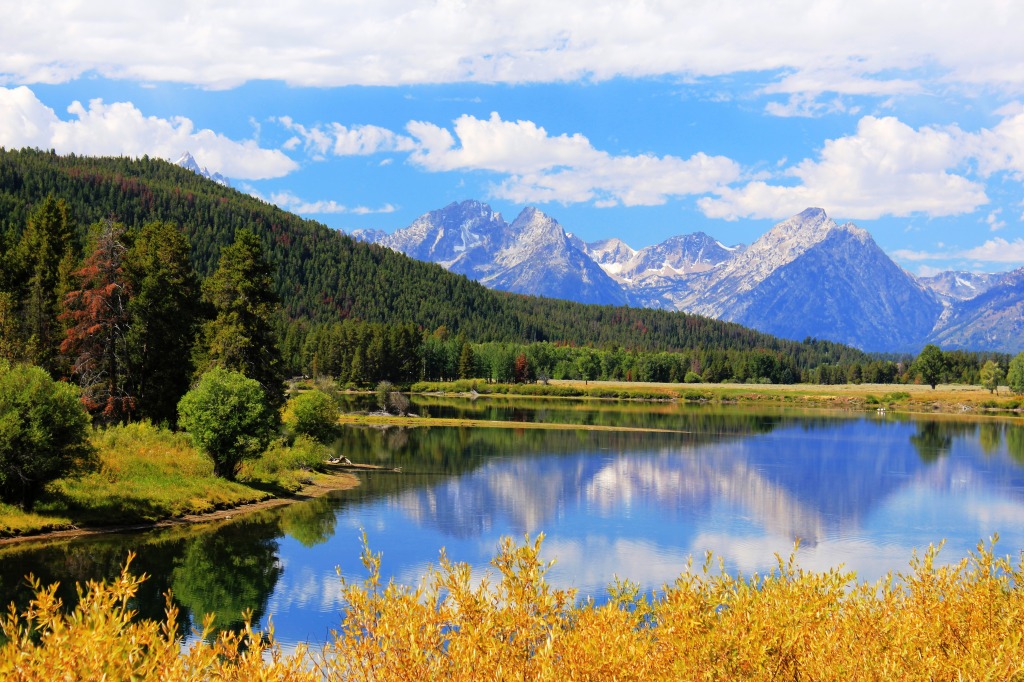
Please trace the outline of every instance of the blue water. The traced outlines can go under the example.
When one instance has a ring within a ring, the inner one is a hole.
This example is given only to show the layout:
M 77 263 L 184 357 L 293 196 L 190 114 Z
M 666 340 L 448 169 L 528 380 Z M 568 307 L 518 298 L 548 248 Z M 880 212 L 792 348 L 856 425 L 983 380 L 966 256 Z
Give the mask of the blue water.
M 373 551 L 383 553 L 383 574 L 414 586 L 444 546 L 449 557 L 485 572 L 501 537 L 545 534 L 543 555 L 557 561 L 547 577 L 555 584 L 601 600 L 613 576 L 628 578 L 653 592 L 679 575 L 691 555 L 699 566 L 707 549 L 721 557 L 728 572 L 763 572 L 774 567 L 776 552 L 786 558 L 799 540 L 798 561 L 803 568 L 821 570 L 842 565 L 866 581 L 906 568 L 913 552 L 945 540 L 941 558 L 952 563 L 998 532 L 998 552 L 1018 556 L 1024 544 L 1024 429 L 1019 420 L 996 422 L 880 418 L 875 416 L 794 415 L 675 407 L 678 433 L 644 433 L 476 429 L 350 430 L 337 446 L 354 459 L 402 466 L 403 474 L 365 474 L 361 487 L 323 499 L 210 527 L 75 542 L 28 551 L 21 547 L 1 554 L 0 597 L 25 599 L 15 586 L 19 570 L 66 582 L 112 573 L 130 547 L 139 552 L 140 568 L 152 574 L 149 600 L 171 586 L 187 614 L 253 608 L 262 623 L 272 613 L 278 640 L 322 642 L 340 621 L 341 604 L 337 568 L 351 580 L 364 576 L 359 556 L 363 531 Z M 140 609 L 150 615 L 161 603 Z

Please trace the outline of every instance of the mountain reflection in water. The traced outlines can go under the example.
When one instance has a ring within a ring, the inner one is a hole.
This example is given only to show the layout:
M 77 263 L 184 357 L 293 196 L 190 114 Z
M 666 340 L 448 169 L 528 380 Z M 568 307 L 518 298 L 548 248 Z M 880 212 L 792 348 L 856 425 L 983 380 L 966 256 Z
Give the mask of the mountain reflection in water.
M 615 574 L 654 591 L 684 570 L 689 555 L 699 564 L 708 549 L 724 559 L 726 571 L 771 571 L 777 553 L 787 556 L 799 539 L 798 561 L 803 568 L 820 570 L 843 564 L 865 580 L 906 568 L 913 550 L 947 539 L 940 560 L 955 561 L 996 532 L 1001 535 L 998 551 L 1015 555 L 1024 547 L 1024 427 L 1017 422 L 879 418 L 874 415 L 807 415 L 674 405 L 600 404 L 588 413 L 577 403 L 550 401 L 478 404 L 464 408 L 502 420 L 510 410 L 529 420 L 672 429 L 673 433 L 567 430 L 418 428 L 347 428 L 335 448 L 353 460 L 403 467 L 403 474 L 363 474 L 361 487 L 316 500 L 222 524 L 55 544 L 41 549 L 10 547 L 0 550 L 0 597 L 25 603 L 21 577 L 32 571 L 45 582 L 62 581 L 62 596 L 71 601 L 74 581 L 115 575 L 129 549 L 140 553 L 135 567 L 152 575 L 137 608 L 148 617 L 162 613 L 162 592 L 169 587 L 192 625 L 208 610 L 219 611 L 219 624 L 237 628 L 240 611 L 249 607 L 262 622 L 272 613 L 279 639 L 322 641 L 339 622 L 340 602 L 336 565 L 349 578 L 360 578 L 360 530 L 365 530 L 372 550 L 383 552 L 383 573 L 414 585 L 443 546 L 450 557 L 484 572 L 501 536 L 546 533 L 544 555 L 557 560 L 549 579 L 599 599 Z M 464 409 L 456 402 L 435 400 L 418 408 L 431 413 Z

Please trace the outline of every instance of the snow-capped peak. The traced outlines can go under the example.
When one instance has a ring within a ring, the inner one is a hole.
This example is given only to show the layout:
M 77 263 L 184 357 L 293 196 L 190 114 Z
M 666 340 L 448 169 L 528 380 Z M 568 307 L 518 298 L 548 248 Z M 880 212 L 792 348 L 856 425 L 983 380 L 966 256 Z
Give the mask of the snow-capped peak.
M 218 172 L 211 173 L 206 167 L 201 167 L 191 153 L 186 150 L 174 164 L 184 168 L 224 186 L 230 187 L 231 185 L 227 178 Z

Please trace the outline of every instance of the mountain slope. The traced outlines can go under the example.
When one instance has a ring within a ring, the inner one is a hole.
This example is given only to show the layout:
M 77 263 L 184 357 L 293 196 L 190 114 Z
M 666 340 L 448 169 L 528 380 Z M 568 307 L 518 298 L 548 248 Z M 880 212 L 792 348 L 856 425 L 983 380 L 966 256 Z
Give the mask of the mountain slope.
M 788 263 L 776 269 L 751 290 L 735 300 L 740 313 L 726 315 L 733 321 L 788 338 L 818 337 L 827 332 L 826 338 L 867 350 L 915 352 L 930 332 L 942 308 L 934 295 L 916 283 L 913 278 L 891 261 L 866 232 L 852 226 L 835 227 L 822 239 Z
M 502 290 L 551 297 L 585 303 L 622 305 L 626 303 L 626 296 L 610 277 L 583 252 L 576 247 L 557 222 L 535 208 L 529 207 L 522 211 L 509 228 L 511 239 L 506 246 L 495 254 L 493 261 L 495 271 L 481 279 L 482 284 Z
M 1018 353 L 1024 349 L 1024 267 L 995 278 L 995 283 L 976 297 L 955 303 L 943 317 L 928 340 L 943 347 L 953 347 L 1009 353 Z
M 0 269 L 11 254 L 35 205 L 50 194 L 66 200 L 82 236 L 90 224 L 111 217 L 133 228 L 154 220 L 165 220 L 179 226 L 189 235 L 193 265 L 202 277 L 214 271 L 222 247 L 233 242 L 235 231 L 245 227 L 258 235 L 275 269 L 275 286 L 290 318 L 305 324 L 334 322 L 344 318 L 395 324 L 412 323 L 428 331 L 444 326 L 451 334 L 464 333 L 472 341 L 554 341 L 577 345 L 594 344 L 640 350 L 772 350 L 796 359 L 802 369 L 822 363 L 864 359 L 858 351 L 833 344 L 799 344 L 731 324 L 684 313 L 588 305 L 494 292 L 471 280 L 380 246 L 358 242 L 317 222 L 306 220 L 162 160 L 65 156 L 34 150 L 0 150 Z
M 626 304 L 626 295 L 579 247 L 576 240 L 567 235 L 556 221 L 532 207 L 525 208 L 511 225 L 484 203 L 464 200 L 425 214 L 411 224 L 391 235 L 380 236 L 366 232 L 356 236 L 367 238 L 419 260 L 436 263 L 453 272 L 463 274 L 493 289 L 570 300 L 582 303 Z
M 839 226 L 819 208 L 811 208 L 773 227 L 745 251 L 712 272 L 683 302 L 683 307 L 694 312 L 736 322 L 788 338 L 818 337 L 849 344 L 866 350 L 887 351 L 916 351 L 923 344 L 943 309 L 937 297 L 889 259 L 867 232 L 851 224 Z

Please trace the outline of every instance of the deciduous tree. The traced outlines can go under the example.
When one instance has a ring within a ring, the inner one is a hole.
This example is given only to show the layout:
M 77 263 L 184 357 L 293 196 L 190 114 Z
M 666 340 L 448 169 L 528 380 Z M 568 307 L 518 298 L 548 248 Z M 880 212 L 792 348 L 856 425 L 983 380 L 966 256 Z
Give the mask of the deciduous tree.
M 924 347 L 914 363 L 914 368 L 921 376 L 924 382 L 928 384 L 934 389 L 940 381 L 943 374 L 946 368 L 946 361 L 942 350 L 937 346 L 929 344 Z
M 312 390 L 300 393 L 287 401 L 285 411 L 284 422 L 298 435 L 305 435 L 321 442 L 328 442 L 332 440 L 338 429 L 338 407 L 333 398 L 322 390 Z
M 202 376 L 197 386 L 184 395 L 178 405 L 179 425 L 188 432 L 197 448 L 213 459 L 215 474 L 228 479 L 234 479 L 243 460 L 259 456 L 268 445 L 276 426 L 276 413 L 267 402 L 265 393 L 258 382 L 237 372 L 216 367 Z
M 93 451 L 89 443 L 89 417 L 79 399 L 79 390 L 69 383 L 54 381 L 43 368 L 23 365 L 13 366 L 0 361 L 0 499 L 30 510 L 49 481 L 72 473 L 88 464 Z
M 1020 353 L 1011 360 L 1006 377 L 1006 381 L 1009 388 L 1016 394 L 1024 394 L 1024 353 Z
M 999 386 L 1004 378 L 1004 373 L 999 363 L 993 360 L 989 360 L 981 368 L 979 374 L 982 385 L 993 393 L 997 391 Z

